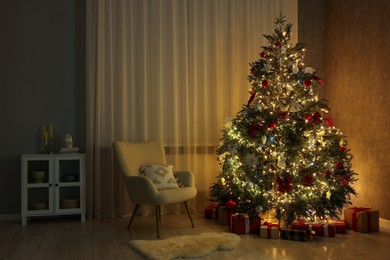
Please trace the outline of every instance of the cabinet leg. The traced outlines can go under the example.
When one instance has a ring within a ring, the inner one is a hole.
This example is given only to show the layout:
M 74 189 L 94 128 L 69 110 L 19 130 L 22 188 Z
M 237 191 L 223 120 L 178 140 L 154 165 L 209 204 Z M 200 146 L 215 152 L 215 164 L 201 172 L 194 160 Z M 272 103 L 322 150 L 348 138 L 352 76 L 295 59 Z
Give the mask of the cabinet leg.
M 22 225 L 26 225 L 27 223 L 27 218 L 23 216 L 22 216 L 21 220 L 22 218 Z
M 81 216 L 81 222 L 84 223 L 85 221 L 85 213 L 82 213 Z

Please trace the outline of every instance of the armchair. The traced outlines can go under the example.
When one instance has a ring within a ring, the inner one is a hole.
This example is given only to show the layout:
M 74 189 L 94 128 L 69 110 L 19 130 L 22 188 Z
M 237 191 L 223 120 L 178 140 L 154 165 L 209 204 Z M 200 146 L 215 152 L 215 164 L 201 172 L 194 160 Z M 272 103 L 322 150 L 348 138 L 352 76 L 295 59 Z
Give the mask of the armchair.
M 174 172 L 179 178 L 185 187 L 165 189 L 157 189 L 151 180 L 144 176 L 140 175 L 139 170 L 140 166 L 147 164 L 166 164 L 166 159 L 164 147 L 159 141 L 138 142 L 134 143 L 122 141 L 114 141 L 113 146 L 114 154 L 117 161 L 123 174 L 125 183 L 130 200 L 136 205 L 128 225 L 127 229 L 129 229 L 132 223 L 140 204 L 155 205 L 157 236 L 159 239 L 159 223 L 161 220 L 161 205 L 184 202 L 185 206 L 187 212 L 193 228 L 195 227 L 187 205 L 187 201 L 195 197 L 197 193 L 194 183 L 194 177 L 192 172 L 184 171 Z

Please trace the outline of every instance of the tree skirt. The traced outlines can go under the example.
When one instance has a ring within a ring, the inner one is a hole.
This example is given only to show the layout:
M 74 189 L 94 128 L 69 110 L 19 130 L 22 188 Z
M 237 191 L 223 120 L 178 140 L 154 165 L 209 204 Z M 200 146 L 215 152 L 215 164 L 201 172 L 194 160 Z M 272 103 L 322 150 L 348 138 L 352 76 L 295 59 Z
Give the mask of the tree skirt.
M 221 232 L 211 232 L 207 233 L 202 233 L 199 235 L 188 235 L 172 237 L 160 240 L 132 240 L 129 242 L 130 246 L 139 252 L 148 259 L 167 259 L 189 257 L 198 257 L 206 255 L 216 250 L 231 250 L 237 247 L 242 239 L 239 236 L 233 233 Z

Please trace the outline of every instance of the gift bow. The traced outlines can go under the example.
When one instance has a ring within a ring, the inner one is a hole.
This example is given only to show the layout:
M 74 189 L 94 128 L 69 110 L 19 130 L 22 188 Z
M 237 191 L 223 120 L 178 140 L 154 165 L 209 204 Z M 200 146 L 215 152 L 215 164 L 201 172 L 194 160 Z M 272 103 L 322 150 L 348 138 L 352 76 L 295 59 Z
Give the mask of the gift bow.
M 352 215 L 352 229 L 355 231 L 357 231 L 357 213 L 360 212 L 367 212 L 368 218 L 368 231 L 372 230 L 371 229 L 371 216 L 369 211 L 367 211 L 371 209 L 372 208 L 357 207 L 353 207 L 352 210 L 353 210 Z
M 226 208 L 229 209 L 233 209 L 235 205 L 235 202 L 231 200 L 228 200 L 226 203 Z
M 277 224 L 269 223 L 265 221 L 262 225 L 262 226 L 266 226 L 269 227 L 267 228 L 278 227 L 279 230 L 279 225 Z
M 262 225 L 263 226 L 267 226 L 267 238 L 271 238 L 271 233 L 272 227 L 277 227 L 279 231 L 280 227 L 278 224 L 275 224 L 269 223 L 265 221 Z

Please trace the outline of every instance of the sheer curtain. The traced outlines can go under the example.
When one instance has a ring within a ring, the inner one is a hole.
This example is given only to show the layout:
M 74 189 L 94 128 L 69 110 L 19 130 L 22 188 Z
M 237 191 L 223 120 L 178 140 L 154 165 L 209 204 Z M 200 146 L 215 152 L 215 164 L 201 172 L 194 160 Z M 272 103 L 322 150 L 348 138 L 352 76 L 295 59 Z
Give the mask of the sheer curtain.
M 130 214 L 133 207 L 128 199 L 120 174 L 116 171 L 111 145 L 114 140 L 142 141 L 153 139 L 162 140 L 166 146 L 167 160 L 178 169 L 186 169 L 194 172 L 196 185 L 200 196 L 207 196 L 209 187 L 214 181 L 219 171 L 215 150 L 218 145 L 225 118 L 234 116 L 248 100 L 250 86 L 246 78 L 249 71 L 248 63 L 257 59 L 261 46 L 266 43 L 261 35 L 273 33 L 275 19 L 281 11 L 294 26 L 294 35 L 297 40 L 297 0 L 250 0 L 87 0 L 87 58 L 87 214 L 91 217 L 110 217 Z M 149 209 L 144 209 L 143 213 L 147 214 Z M 173 211 L 179 210 L 174 206 Z

